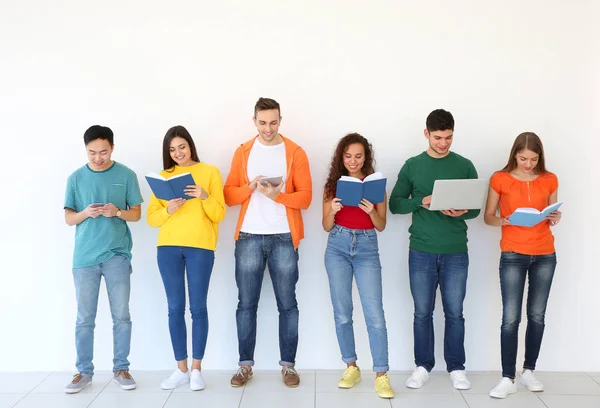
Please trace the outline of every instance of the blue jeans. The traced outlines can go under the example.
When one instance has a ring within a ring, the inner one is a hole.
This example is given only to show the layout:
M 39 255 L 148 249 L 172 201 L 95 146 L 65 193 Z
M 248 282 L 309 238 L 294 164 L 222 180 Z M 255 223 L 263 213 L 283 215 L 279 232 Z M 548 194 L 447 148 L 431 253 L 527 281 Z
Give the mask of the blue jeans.
M 75 333 L 77 354 L 76 367 L 79 373 L 92 376 L 94 372 L 93 355 L 94 332 L 101 279 L 104 276 L 110 307 L 113 324 L 113 371 L 128 370 L 129 366 L 128 356 L 130 351 L 131 334 L 132 326 L 129 309 L 131 264 L 129 259 L 122 256 L 116 255 L 104 262 L 90 267 L 72 269 L 73 273 L 77 303 L 77 316 Z
M 353 312 L 352 291 L 352 281 L 355 277 L 366 323 L 373 363 L 373 371 L 378 372 L 385 372 L 389 371 L 388 358 L 388 342 L 386 325 L 382 301 L 382 279 L 377 237 L 375 230 L 360 230 L 348 229 L 337 225 L 330 231 L 325 256 L 325 265 L 328 275 L 337 337 L 342 356 L 342 361 L 346 363 L 354 363 L 357 359 L 352 316 Z
M 210 278 L 214 261 L 214 251 L 199 248 L 176 246 L 158 246 L 157 251 L 157 257 L 158 265 L 165 289 L 168 305 L 168 318 L 170 335 L 175 358 L 178 361 L 186 360 L 188 356 L 187 349 L 187 332 L 185 320 L 186 295 L 185 290 L 185 276 L 187 271 L 187 277 L 190 307 L 192 319 L 192 353 L 193 359 L 199 360 L 203 359 L 207 341 L 208 327 L 207 298 Z
M 465 331 L 463 313 L 463 303 L 466 293 L 469 259 L 467 252 L 454 254 L 435 254 L 422 252 L 410 249 L 409 254 L 409 264 L 410 286 L 414 304 L 414 344 L 415 364 L 431 371 L 435 365 L 434 344 L 433 313 L 437 288 L 439 283 L 445 319 L 444 354 L 447 371 L 464 370 L 465 359 L 464 340 Z
M 521 318 L 525 281 L 529 273 L 529 282 L 527 300 L 527 326 L 525 340 L 525 354 L 524 369 L 535 370 L 537 359 L 539 355 L 545 324 L 545 313 L 554 273 L 557 262 L 555 253 L 535 256 L 511 252 L 502 252 L 499 269 L 503 309 L 501 332 L 501 353 L 503 377 L 514 379 L 516 371 L 516 359 L 518 343 L 518 330 Z
M 296 298 L 295 289 L 298 278 L 298 251 L 293 245 L 290 233 L 262 235 L 240 232 L 235 248 L 235 274 L 239 300 L 236 313 L 240 365 L 254 365 L 254 353 L 256 341 L 257 309 L 259 301 L 265 267 L 268 266 L 275 294 L 279 316 L 279 328 L 280 366 L 294 366 L 298 341 L 298 327 L 299 313 Z

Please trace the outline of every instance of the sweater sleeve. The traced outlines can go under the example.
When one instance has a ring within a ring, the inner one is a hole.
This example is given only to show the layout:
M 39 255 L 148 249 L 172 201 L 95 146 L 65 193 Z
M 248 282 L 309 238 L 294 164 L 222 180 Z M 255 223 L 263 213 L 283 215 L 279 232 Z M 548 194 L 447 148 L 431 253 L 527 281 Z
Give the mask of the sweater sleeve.
M 207 216 L 212 222 L 217 223 L 221 222 L 224 218 L 226 213 L 224 195 L 221 175 L 218 169 L 214 168 L 213 173 L 210 180 L 210 184 L 207 192 L 209 197 L 204 200 L 201 200 L 202 206 Z
M 407 214 L 412 213 L 421 208 L 422 201 L 423 197 L 412 197 L 412 184 L 410 172 L 410 167 L 409 163 L 405 163 L 399 173 L 397 181 L 390 196 L 389 207 L 392 214 Z

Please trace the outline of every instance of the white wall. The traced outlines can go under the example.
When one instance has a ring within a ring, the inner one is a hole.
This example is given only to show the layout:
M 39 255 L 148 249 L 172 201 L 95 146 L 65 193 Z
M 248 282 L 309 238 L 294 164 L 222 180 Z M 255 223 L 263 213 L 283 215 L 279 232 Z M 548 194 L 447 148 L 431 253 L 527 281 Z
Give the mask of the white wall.
M 64 225 L 62 207 L 66 177 L 87 161 L 81 135 L 92 124 L 110 125 L 116 137 L 114 158 L 137 171 L 146 203 L 150 193 L 142 175 L 161 168 L 161 139 L 170 125 L 184 124 L 194 136 L 202 160 L 217 165 L 225 179 L 234 148 L 255 134 L 250 115 L 258 96 L 274 97 L 282 104 L 282 133 L 304 146 L 310 158 L 314 183 L 314 203 L 304 214 L 307 232 L 300 248 L 301 276 L 297 291 L 301 316 L 298 361 L 299 368 L 341 368 L 323 260 L 326 237 L 320 226 L 321 208 L 319 199 L 334 143 L 347 132 L 358 131 L 373 141 L 379 170 L 389 177 L 389 192 L 404 161 L 427 147 L 421 133 L 428 112 L 443 106 L 457 118 L 454 150 L 472 159 L 482 178 L 503 166 L 515 136 L 526 129 L 537 132 L 545 142 L 548 166 L 559 175 L 564 218 L 555 231 L 559 263 L 547 313 L 547 328 L 538 368 L 542 370 L 599 371 L 600 301 L 597 259 L 598 243 L 598 120 L 600 109 L 598 2 L 545 0 L 491 2 L 465 1 L 250 1 L 192 2 L 106 1 L 101 3 L 35 0 L 3 3 L 0 15 L 0 132 L 5 158 L 2 194 L 2 255 L 0 259 L 0 370 L 70 370 L 74 368 L 74 328 L 76 309 L 71 269 L 74 229 Z M 471 265 L 465 309 L 468 370 L 499 370 L 499 333 L 501 310 L 497 267 L 500 231 L 484 225 L 481 217 L 469 222 Z M 174 366 L 167 326 L 166 300 L 155 261 L 156 232 L 143 221 L 131 226 L 134 239 L 132 369 L 166 369 Z M 406 370 L 412 368 L 412 302 L 408 288 L 407 255 L 409 216 L 389 216 L 388 227 L 380 236 L 391 369 Z M 235 311 L 237 298 L 233 270 L 233 234 L 239 208 L 231 208 L 223 224 L 209 296 L 210 332 L 204 367 L 211 369 L 234 369 L 237 362 Z M 279 357 L 275 300 L 267 277 L 260 305 L 256 360 L 258 368 L 276 368 Z M 111 322 L 104 288 L 97 320 L 95 362 L 98 369 L 110 369 L 112 355 Z M 372 367 L 361 307 L 356 303 L 356 332 L 359 364 Z M 437 369 L 445 369 L 442 353 L 443 321 L 439 299 L 435 319 Z

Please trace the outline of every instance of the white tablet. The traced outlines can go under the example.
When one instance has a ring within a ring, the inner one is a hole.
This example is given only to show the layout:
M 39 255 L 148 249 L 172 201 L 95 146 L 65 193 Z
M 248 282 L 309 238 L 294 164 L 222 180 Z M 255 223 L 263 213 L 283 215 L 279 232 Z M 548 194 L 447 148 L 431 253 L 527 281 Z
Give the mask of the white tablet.
M 454 209 L 455 210 L 462 210 L 481 209 L 483 205 L 487 190 L 488 184 L 488 179 L 450 179 L 446 180 L 435 180 L 432 196 L 431 204 L 425 208 L 433 211 Z

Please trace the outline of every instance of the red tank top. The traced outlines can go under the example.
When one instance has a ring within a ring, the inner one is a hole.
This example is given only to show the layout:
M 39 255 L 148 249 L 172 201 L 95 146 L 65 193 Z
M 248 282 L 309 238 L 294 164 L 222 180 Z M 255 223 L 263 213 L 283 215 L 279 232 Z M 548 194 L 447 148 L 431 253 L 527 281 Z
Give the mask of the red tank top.
M 369 215 L 362 210 L 362 209 L 358 207 L 345 206 L 334 216 L 335 224 L 346 228 L 353 229 L 366 230 L 373 229 L 374 226 Z M 376 211 L 376 205 L 374 205 L 374 211 Z

